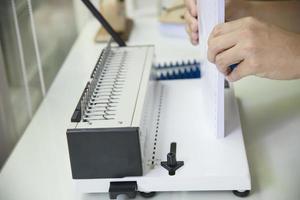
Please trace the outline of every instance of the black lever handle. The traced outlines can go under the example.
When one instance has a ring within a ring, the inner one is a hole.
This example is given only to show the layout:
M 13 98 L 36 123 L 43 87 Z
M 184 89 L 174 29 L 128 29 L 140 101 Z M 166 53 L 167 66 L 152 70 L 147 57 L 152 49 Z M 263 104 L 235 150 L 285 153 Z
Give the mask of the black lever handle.
M 175 174 L 176 170 L 183 166 L 184 164 L 184 162 L 182 161 L 177 161 L 176 156 L 176 146 L 177 146 L 175 142 L 172 142 L 170 146 L 170 151 L 167 155 L 167 161 L 165 161 L 161 162 L 161 166 L 168 170 L 170 176 L 176 175 Z
M 168 166 L 175 167 L 177 165 L 176 152 L 176 143 L 172 142 L 174 143 L 171 143 L 170 147 L 170 151 L 167 155 L 167 162 Z
M 122 47 L 125 46 L 126 46 L 126 44 L 118 34 L 111 26 L 101 14 L 94 6 L 89 0 L 82 0 L 82 1 L 95 17 L 102 25 L 106 30 L 112 37 L 117 44 Z

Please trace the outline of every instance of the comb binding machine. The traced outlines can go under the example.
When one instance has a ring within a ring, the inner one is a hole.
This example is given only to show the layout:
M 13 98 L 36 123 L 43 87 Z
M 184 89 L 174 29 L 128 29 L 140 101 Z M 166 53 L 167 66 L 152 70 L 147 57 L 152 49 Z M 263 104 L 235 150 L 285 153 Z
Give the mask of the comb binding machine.
M 187 191 L 233 190 L 235 195 L 247 194 L 251 188 L 250 175 L 243 140 L 237 105 L 232 87 L 225 89 L 225 108 L 227 135 L 224 139 L 218 139 L 205 128 L 208 118 L 203 111 L 202 96 L 206 89 L 201 87 L 201 80 L 156 81 L 154 77 L 154 46 L 127 46 L 113 47 L 110 41 L 105 49 L 103 50 L 73 114 L 70 126 L 67 131 L 67 136 L 71 167 L 73 179 L 79 191 L 87 193 L 109 192 L 111 198 L 116 198 L 118 194 L 126 194 L 131 197 L 135 197 L 136 192 Z M 173 145 L 178 148 L 174 151 L 169 147 Z M 167 169 L 177 169 L 171 172 Z M 175 152 L 175 156 L 170 154 Z M 180 162 L 180 166 L 175 165 Z

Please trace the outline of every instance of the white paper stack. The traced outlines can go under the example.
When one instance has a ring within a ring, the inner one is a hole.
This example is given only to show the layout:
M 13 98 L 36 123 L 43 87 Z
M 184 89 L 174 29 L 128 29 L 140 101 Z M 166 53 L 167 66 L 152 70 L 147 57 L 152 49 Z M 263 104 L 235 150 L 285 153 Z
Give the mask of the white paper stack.
M 202 71 L 202 79 L 205 79 L 202 83 L 201 88 L 203 95 L 203 100 L 202 102 L 205 106 L 202 107 L 206 109 L 203 112 L 207 119 L 202 126 L 206 127 L 208 132 L 212 132 L 219 138 L 225 137 L 224 130 L 224 77 L 217 69 L 215 65 L 211 63 L 206 59 L 203 64 Z M 207 42 L 210 34 L 214 27 L 218 24 L 224 22 L 225 6 L 224 0 L 197 0 L 198 11 L 199 35 L 200 41 L 199 39 L 201 50 L 207 55 Z

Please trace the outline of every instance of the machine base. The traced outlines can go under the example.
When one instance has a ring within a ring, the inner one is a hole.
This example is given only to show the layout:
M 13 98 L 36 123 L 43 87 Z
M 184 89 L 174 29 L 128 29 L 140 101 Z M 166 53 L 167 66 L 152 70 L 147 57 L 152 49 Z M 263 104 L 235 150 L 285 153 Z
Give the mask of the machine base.
M 127 177 L 115 179 L 79 179 L 75 180 L 78 190 L 85 193 L 107 193 L 111 182 L 137 181 L 138 191 L 145 192 L 180 191 L 215 191 L 220 190 L 235 191 L 249 191 L 251 187 L 250 175 L 240 121 L 237 103 L 234 95 L 233 88 L 229 88 L 225 89 L 225 126 L 226 138 L 218 138 L 212 133 L 208 132 L 203 128 L 206 120 L 201 104 L 201 79 L 199 80 L 162 81 L 154 84 L 157 100 L 154 110 L 157 120 L 154 120 L 153 129 L 147 135 L 144 151 L 144 169 L 143 176 L 137 177 Z M 170 176 L 167 170 L 160 165 L 161 161 L 165 161 L 170 150 L 170 143 L 176 142 L 177 146 L 176 155 L 178 160 L 184 161 L 184 165 L 176 171 L 176 175 Z

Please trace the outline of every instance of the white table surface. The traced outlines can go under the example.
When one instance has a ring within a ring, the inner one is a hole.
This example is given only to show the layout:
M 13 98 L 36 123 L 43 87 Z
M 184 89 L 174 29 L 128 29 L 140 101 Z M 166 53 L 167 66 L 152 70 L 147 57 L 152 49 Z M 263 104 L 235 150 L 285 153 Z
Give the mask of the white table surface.
M 108 199 L 108 194 L 88 194 L 84 195 L 77 193 L 73 187 L 65 133 L 72 114 L 103 45 L 93 43 L 93 39 L 98 27 L 96 22 L 92 21 L 83 30 L 58 74 L 41 106 L 0 173 L 0 200 L 85 200 Z M 273 81 L 251 77 L 235 83 L 235 91 L 238 98 L 245 141 L 251 173 L 253 189 L 251 195 L 246 199 L 253 200 L 295 200 L 300 199 L 300 92 L 300 81 Z M 184 58 L 202 58 L 198 49 L 190 45 L 186 39 L 165 38 L 158 33 L 158 24 L 153 17 L 143 17 L 136 21 L 135 28 L 131 37 L 130 44 L 156 44 L 157 61 L 176 60 Z M 159 193 L 154 199 L 220 199 L 224 200 L 231 199 L 239 199 L 228 192 L 175 192 L 171 193 Z M 136 199 L 144 199 L 140 197 Z

